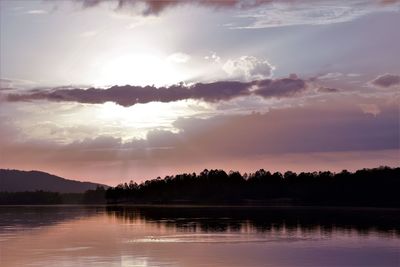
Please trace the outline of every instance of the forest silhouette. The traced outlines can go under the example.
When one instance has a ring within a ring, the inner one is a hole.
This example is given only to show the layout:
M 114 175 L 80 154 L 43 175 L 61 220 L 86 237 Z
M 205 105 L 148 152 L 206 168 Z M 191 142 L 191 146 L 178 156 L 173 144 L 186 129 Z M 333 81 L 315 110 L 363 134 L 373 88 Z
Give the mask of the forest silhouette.
M 372 169 L 363 169 L 352 173 L 345 170 L 335 173 L 328 171 L 295 173 L 290 171 L 284 173 L 276 172 L 272 173 L 261 169 L 253 173 L 245 174 L 235 171 L 226 172 L 218 169 L 208 170 L 206 169 L 198 174 L 194 173 L 187 173 L 147 180 L 139 184 L 132 181 L 107 188 L 101 186 L 83 193 L 65 193 L 44 191 L 6 192 L 0 192 L 0 205 L 19 204 L 140 204 L 209 205 L 253 205 L 286 206 L 296 205 L 311 206 L 337 206 L 400 207 L 400 198 L 398 192 L 400 185 L 400 168 L 380 167 Z
M 283 173 L 278 172 L 272 173 L 263 169 L 250 174 L 242 174 L 236 171 L 226 172 L 222 170 L 205 170 L 198 174 L 194 173 L 187 173 L 148 180 L 138 184 L 132 181 L 109 188 L 104 192 L 108 203 L 167 204 L 217 204 L 228 205 L 235 204 L 260 205 L 327 205 L 350 206 L 400 206 L 400 199 L 398 192 L 400 185 L 400 168 L 380 167 L 379 168 L 359 170 L 353 173 L 344 170 L 338 173 L 333 173 L 329 171 L 317 172 L 302 172 L 298 174 L 290 171 Z

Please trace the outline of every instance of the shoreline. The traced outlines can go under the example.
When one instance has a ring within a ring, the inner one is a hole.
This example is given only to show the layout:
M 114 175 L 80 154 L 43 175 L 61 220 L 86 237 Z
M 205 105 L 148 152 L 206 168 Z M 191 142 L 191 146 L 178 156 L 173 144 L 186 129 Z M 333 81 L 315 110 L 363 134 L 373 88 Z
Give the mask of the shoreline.
M 285 205 L 281 206 L 277 205 L 212 205 L 198 204 L 200 205 L 192 204 L 136 204 L 129 203 L 125 204 L 21 204 L 9 205 L 11 204 L 4 205 L 0 204 L 0 208 L 5 207 L 94 207 L 125 207 L 148 208 L 198 208 L 233 209 L 249 208 L 250 209 L 288 209 L 311 210 L 322 210 L 320 209 L 329 210 L 400 210 L 400 207 L 393 207 L 387 206 L 383 207 L 369 206 L 350 206 L 314 205 Z

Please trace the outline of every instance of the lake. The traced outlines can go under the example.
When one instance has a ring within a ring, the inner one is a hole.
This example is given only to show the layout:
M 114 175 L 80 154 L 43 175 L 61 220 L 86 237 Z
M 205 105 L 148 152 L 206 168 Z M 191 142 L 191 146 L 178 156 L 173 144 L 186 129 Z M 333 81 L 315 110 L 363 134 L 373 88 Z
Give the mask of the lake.
M 400 266 L 400 211 L 395 209 L 261 207 L 223 207 L 123 206 L 0 206 L 0 266 L 152 266 L 247 266 L 378 266 Z

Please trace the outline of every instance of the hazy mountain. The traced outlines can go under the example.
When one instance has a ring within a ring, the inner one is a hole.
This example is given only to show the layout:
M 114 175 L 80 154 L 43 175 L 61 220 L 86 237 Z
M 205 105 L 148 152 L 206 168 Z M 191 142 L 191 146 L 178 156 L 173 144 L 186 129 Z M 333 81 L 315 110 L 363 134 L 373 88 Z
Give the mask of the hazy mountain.
M 39 171 L 24 171 L 16 170 L 0 169 L 0 191 L 16 192 L 23 191 L 34 191 L 39 190 L 56 192 L 65 193 L 80 193 L 90 189 L 94 189 L 98 186 L 108 187 L 108 186 L 100 184 L 95 183 L 70 180 L 43 172 Z

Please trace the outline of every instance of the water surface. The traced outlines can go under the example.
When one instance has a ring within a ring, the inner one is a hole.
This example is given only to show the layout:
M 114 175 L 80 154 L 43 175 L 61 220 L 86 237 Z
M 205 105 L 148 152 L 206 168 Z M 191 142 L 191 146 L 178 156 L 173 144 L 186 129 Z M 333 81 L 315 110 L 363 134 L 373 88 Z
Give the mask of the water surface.
M 290 208 L 232 207 L 150 207 L 38 206 L 9 206 L 0 208 L 0 266 L 222 266 L 396 266 L 400 266 L 400 210 L 390 209 Z

